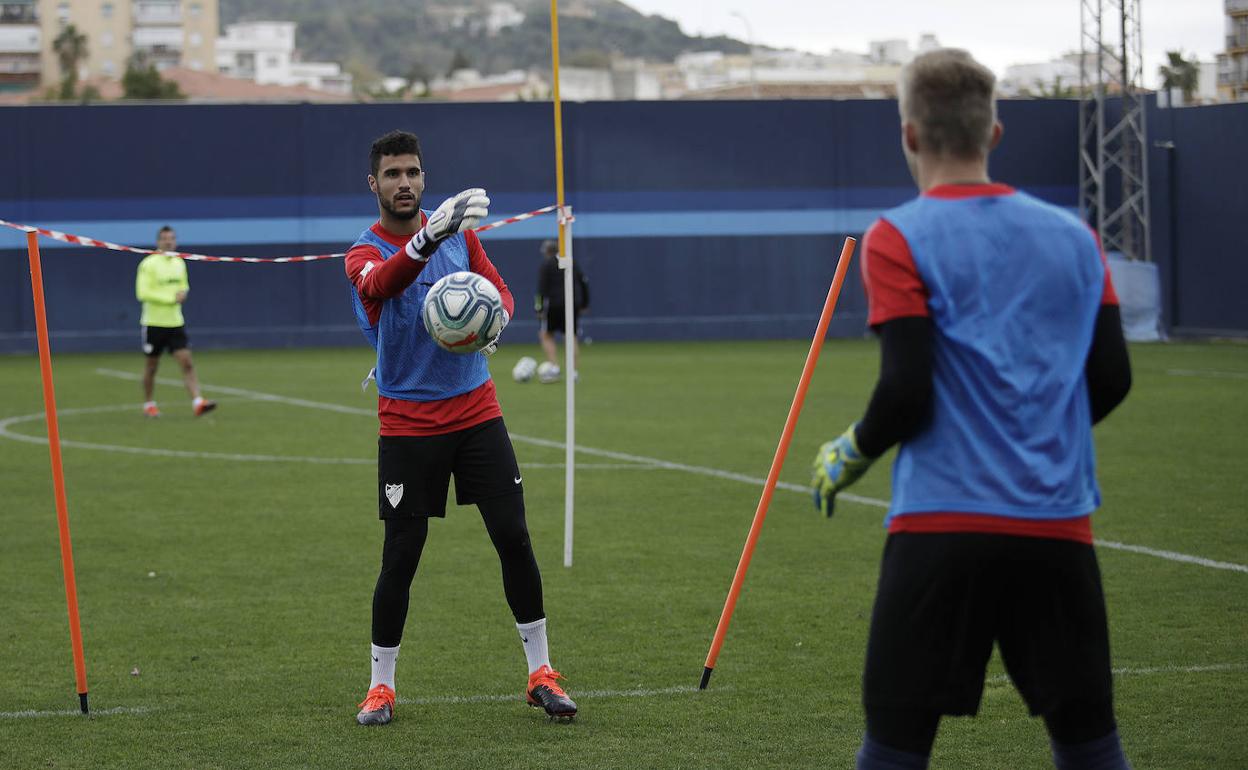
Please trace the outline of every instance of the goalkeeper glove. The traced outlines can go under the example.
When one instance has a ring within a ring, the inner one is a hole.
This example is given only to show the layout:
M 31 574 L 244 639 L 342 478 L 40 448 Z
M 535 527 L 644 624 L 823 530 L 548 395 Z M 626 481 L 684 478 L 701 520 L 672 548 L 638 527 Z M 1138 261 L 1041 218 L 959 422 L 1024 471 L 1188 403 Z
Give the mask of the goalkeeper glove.
M 502 333 L 510 319 L 506 309 L 500 309 L 502 320 L 502 324 L 498 332 L 480 352 L 487 357 L 491 356 L 498 351 L 498 343 Z
M 850 426 L 841 436 L 822 445 L 814 461 L 811 488 L 814 505 L 829 518 L 833 515 L 836 494 L 852 484 L 865 473 L 875 459 L 867 457 L 858 448 L 855 432 L 856 424 Z
M 482 218 L 487 217 L 490 201 L 484 189 L 473 188 L 464 191 L 444 201 L 429 218 L 424 227 L 414 235 L 405 247 L 405 251 L 410 258 L 423 262 L 428 260 L 443 239 L 476 227 Z

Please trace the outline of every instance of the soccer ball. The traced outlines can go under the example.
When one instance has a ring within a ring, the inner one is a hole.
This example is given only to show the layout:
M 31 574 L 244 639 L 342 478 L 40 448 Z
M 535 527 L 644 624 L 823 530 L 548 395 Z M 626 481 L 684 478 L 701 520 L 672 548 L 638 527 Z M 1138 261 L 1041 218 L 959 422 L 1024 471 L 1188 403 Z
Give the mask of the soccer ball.
M 547 361 L 541 363 L 537 368 L 537 374 L 539 382 L 545 384 L 553 383 L 559 380 L 560 374 L 560 367 L 553 363 Z
M 463 271 L 444 276 L 433 285 L 425 300 L 422 313 L 424 325 L 431 338 L 442 348 L 453 353 L 474 353 L 487 346 L 501 331 L 504 325 L 504 310 L 499 292 L 489 280 L 475 273 Z
M 537 363 L 532 357 L 525 356 L 518 361 L 512 371 L 512 375 L 514 380 L 521 383 L 530 381 L 533 377 L 538 368 Z

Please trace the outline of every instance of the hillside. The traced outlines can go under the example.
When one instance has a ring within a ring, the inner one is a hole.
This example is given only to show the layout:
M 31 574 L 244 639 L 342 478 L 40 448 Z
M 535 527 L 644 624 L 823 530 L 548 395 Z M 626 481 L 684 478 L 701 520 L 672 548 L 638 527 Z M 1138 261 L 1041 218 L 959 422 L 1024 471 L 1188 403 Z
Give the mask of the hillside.
M 519 68 L 550 68 L 549 4 L 541 0 L 511 0 L 525 16 L 524 22 L 489 35 L 484 26 L 491 0 L 220 0 L 221 24 L 253 20 L 286 20 L 298 22 L 297 45 L 306 60 L 338 61 L 355 74 L 358 82 L 366 84 L 383 75 L 425 79 L 447 72 L 453 64 L 472 67 L 488 74 Z M 646 16 L 617 0 L 580 0 L 560 6 L 561 61 L 572 66 L 602 66 L 613 56 L 643 58 L 652 61 L 670 61 L 682 52 L 716 50 L 738 53 L 748 51 L 747 44 L 727 37 L 705 38 L 685 35 L 674 21 L 658 16 Z

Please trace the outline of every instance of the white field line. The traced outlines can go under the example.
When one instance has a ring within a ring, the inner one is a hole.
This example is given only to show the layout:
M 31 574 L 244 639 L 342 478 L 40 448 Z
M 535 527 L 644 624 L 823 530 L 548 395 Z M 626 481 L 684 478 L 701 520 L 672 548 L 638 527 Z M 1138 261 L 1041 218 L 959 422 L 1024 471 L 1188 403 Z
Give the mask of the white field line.
M 1100 547 L 1142 554 L 1179 562 L 1195 564 L 1206 567 L 1248 573 L 1248 566 L 1226 562 L 1222 562 L 1175 552 L 1097 539 L 1094 544 Z
M 1113 675 L 1121 677 L 1134 676 L 1143 676 L 1178 673 L 1187 674 L 1236 672 L 1241 671 L 1248 671 L 1248 664 L 1240 663 L 1195 665 L 1187 666 L 1169 665 L 1150 667 L 1124 667 L 1112 669 Z M 986 679 L 987 683 L 996 684 L 1010 683 L 1010 677 L 1006 674 L 997 674 Z
M 1165 374 L 1174 376 L 1197 377 L 1236 379 L 1248 379 L 1248 372 L 1213 370 L 1168 369 Z
M 672 686 L 674 687 L 647 689 L 575 691 L 571 693 L 577 700 L 588 699 L 633 698 L 692 693 L 698 692 L 699 688 L 695 686 Z M 469 695 L 459 696 L 453 695 L 418 698 L 398 698 L 396 703 L 405 705 L 457 704 L 493 702 L 524 702 L 524 695 L 513 693 L 502 695 Z M 731 687 L 717 687 L 717 692 L 731 691 Z
M 765 485 L 766 479 L 718 469 L 672 462 L 660 459 L 577 445 L 576 450 L 581 453 L 665 469 L 730 480 L 757 486 Z M 1248 566 L 1212 560 L 1190 555 L 1097 539 L 1093 543 L 1099 547 L 1130 552 L 1217 569 L 1248 573 Z M 202 389 L 220 391 L 262 400 L 316 408 L 326 408 L 336 411 L 344 411 L 351 408 L 332 404 L 327 404 L 240 389 L 201 385 Z M 515 440 L 533 445 L 563 450 L 567 446 L 562 442 L 514 434 L 510 435 Z M 839 499 L 887 509 L 890 503 L 886 500 L 842 493 Z M 139 379 L 137 374 L 97 368 L 97 373 L 129 379 Z M 779 481 L 776 487 L 809 495 L 808 487 Z M 161 380 L 167 384 L 181 385 L 180 380 Z
M 88 715 L 83 715 L 79 709 L 70 709 L 50 711 L 42 711 L 32 710 L 9 712 L 0 712 L 0 719 L 14 719 L 60 717 L 78 717 L 87 716 L 91 717 L 124 714 L 132 714 L 136 715 L 148 713 L 157 709 L 146 707 L 114 707 L 100 710 L 91 710 Z
M 289 463 L 321 465 L 375 465 L 376 458 L 343 458 L 231 453 L 167 449 L 108 444 L 62 439 L 60 444 L 64 447 L 163 457 L 249 462 Z M 12 431 L 10 427 L 21 423 L 43 421 L 44 413 L 38 413 L 11 417 L 0 420 L 0 437 L 20 442 L 45 445 L 49 442 L 46 436 L 33 436 Z M 59 409 L 58 414 L 62 416 L 121 411 L 131 411 L 136 415 L 140 414 L 141 404 L 126 404 L 124 405 Z M 632 464 L 605 464 L 585 463 L 577 467 L 592 470 L 655 470 L 655 467 Z M 564 463 L 522 463 L 520 468 L 533 470 L 563 468 Z

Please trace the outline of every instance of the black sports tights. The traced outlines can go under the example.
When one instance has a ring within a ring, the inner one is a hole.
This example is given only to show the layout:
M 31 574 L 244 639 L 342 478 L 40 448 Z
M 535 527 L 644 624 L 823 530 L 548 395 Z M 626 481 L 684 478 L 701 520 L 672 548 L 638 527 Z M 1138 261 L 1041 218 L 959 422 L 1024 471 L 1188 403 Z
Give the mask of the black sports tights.
M 544 617 L 541 577 L 531 546 L 525 521 L 523 495 L 518 493 L 481 501 L 478 506 L 490 538 L 500 558 L 505 596 L 517 623 L 533 622 Z M 410 589 L 428 533 L 428 518 L 386 519 L 381 569 L 374 592 L 372 619 L 372 640 L 378 647 L 395 647 L 400 643 L 408 610 Z

